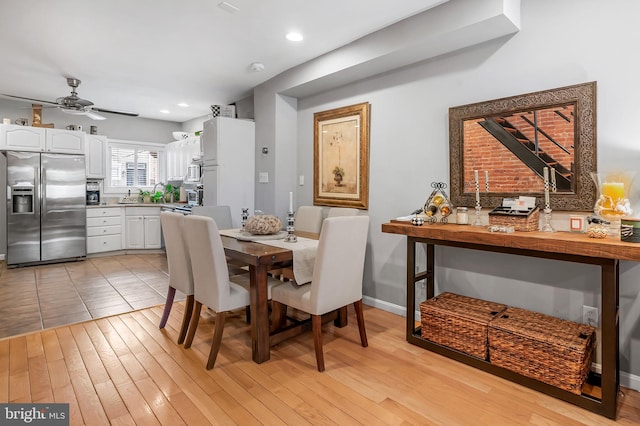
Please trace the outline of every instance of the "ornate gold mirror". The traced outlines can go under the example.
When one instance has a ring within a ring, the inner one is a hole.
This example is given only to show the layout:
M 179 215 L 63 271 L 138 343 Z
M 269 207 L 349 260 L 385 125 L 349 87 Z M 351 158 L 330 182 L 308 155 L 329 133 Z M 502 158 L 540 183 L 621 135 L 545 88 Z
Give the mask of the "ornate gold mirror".
M 457 206 L 473 206 L 475 202 L 475 176 L 477 171 L 479 178 L 481 203 L 483 207 L 495 207 L 501 204 L 504 197 L 531 196 L 542 198 L 544 191 L 543 171 L 546 166 L 552 174 L 556 183 L 556 191 L 550 194 L 551 209 L 559 210 L 592 211 L 595 201 L 595 186 L 589 174 L 597 170 L 596 155 L 596 81 L 582 84 L 450 108 L 449 115 L 451 202 Z

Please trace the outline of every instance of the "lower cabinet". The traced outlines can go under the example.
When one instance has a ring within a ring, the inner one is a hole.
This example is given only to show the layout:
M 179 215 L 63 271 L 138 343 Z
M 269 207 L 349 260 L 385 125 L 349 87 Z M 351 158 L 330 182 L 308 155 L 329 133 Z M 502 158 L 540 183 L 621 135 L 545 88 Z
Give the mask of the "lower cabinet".
M 159 249 L 162 245 L 160 217 L 160 207 L 127 207 L 125 210 L 125 249 Z
M 121 211 L 121 207 L 105 207 L 103 208 L 90 208 L 86 209 L 87 225 L 87 254 L 121 250 L 122 246 Z

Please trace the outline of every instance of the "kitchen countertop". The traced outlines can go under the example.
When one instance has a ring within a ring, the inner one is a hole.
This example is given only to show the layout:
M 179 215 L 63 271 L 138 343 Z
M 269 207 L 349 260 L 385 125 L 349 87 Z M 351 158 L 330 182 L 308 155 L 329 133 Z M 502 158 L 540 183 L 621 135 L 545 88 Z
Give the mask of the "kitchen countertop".
M 118 207 L 167 207 L 186 206 L 188 203 L 176 203 L 172 204 L 166 203 L 108 203 L 110 204 L 91 205 L 87 205 L 86 208 L 89 209 L 99 208 Z

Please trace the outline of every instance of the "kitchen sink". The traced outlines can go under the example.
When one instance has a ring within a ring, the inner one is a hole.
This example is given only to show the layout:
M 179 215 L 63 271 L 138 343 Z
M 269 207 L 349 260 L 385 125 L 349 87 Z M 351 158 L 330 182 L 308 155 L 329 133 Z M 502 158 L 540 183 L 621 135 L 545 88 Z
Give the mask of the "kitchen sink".
M 138 196 L 124 196 L 119 202 L 119 204 L 138 204 L 142 202 Z

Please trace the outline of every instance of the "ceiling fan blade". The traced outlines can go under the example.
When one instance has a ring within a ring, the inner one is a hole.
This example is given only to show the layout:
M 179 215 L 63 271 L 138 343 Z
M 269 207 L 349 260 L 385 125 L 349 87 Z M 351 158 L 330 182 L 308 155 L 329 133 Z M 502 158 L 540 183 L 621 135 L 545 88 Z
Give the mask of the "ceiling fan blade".
M 2 96 L 4 96 L 16 99 L 43 104 L 58 106 L 57 102 L 41 100 L 32 98 L 18 96 L 7 94 L 2 94 Z
M 106 113 L 116 114 L 128 116 L 135 117 L 139 116 L 139 114 L 134 112 L 118 111 L 110 110 L 101 108 L 93 107 L 92 110 L 95 111 Z
M 104 120 L 107 118 L 91 110 L 87 110 L 86 112 L 86 116 L 94 120 Z

